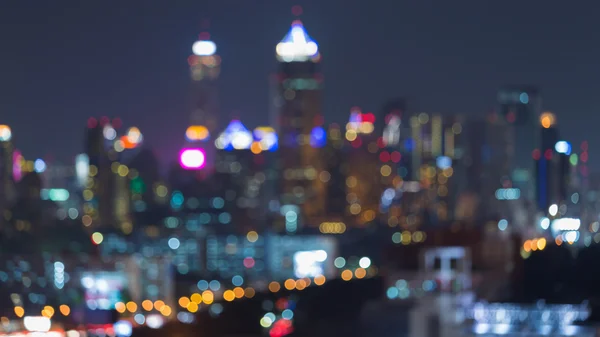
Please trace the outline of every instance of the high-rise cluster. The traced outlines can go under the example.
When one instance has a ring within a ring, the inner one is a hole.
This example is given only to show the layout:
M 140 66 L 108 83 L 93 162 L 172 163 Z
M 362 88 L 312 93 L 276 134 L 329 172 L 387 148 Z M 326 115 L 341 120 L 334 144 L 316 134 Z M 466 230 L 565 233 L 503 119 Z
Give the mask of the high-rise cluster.
M 188 297 L 185 309 L 195 313 L 203 295 L 207 300 L 227 287 L 258 286 L 289 279 L 287 285 L 330 277 L 363 278 L 376 272 L 371 265 L 387 244 L 402 247 L 432 244 L 431 232 L 468 227 L 481 233 L 463 240 L 505 242 L 503 232 L 519 232 L 530 239 L 522 252 L 524 258 L 532 247 L 545 247 L 546 243 L 600 242 L 600 226 L 593 216 L 598 203 L 595 192 L 600 186 L 589 174 L 587 141 L 577 146 L 560 137 L 556 115 L 542 110 L 541 96 L 537 88 L 510 86 L 500 89 L 494 111 L 481 118 L 417 111 L 404 98 L 393 99 L 379 107 L 344 107 L 349 116 L 339 123 L 325 123 L 322 106 L 324 78 L 320 70 L 320 48 L 300 21 L 294 21 L 285 37 L 275 46 L 276 71 L 271 76 L 270 125 L 251 126 L 242 117 L 223 122 L 218 104 L 218 83 L 222 61 L 208 32 L 201 34 L 188 58 L 190 81 L 189 123 L 181 127 L 179 153 L 165 174 L 138 127 L 125 128 L 120 118 L 89 118 L 85 131 L 84 150 L 70 165 L 47 160 L 27 160 L 13 147 L 11 127 L 0 124 L 0 238 L 4 247 L 33 254 L 38 245 L 19 245 L 40 233 L 57 238 L 45 248 L 56 255 L 40 255 L 36 263 L 0 262 L 0 297 L 5 284 L 24 286 L 22 275 L 12 272 L 16 264 L 37 279 L 49 272 L 55 279 L 38 287 L 63 301 L 83 303 L 89 308 L 111 308 L 130 312 L 136 320 L 151 320 L 138 309 L 143 304 L 146 311 L 158 310 L 165 317 L 174 316 L 173 277 L 178 277 L 178 287 L 198 291 L 194 309 Z M 34 296 L 35 301 L 18 298 L 19 309 L 48 304 Z M 77 287 L 87 295 L 85 303 L 62 291 Z M 124 289 L 126 275 L 134 280 L 135 289 Z M 81 277 L 77 282 L 69 281 L 76 268 Z M 409 289 L 402 283 L 393 293 Z

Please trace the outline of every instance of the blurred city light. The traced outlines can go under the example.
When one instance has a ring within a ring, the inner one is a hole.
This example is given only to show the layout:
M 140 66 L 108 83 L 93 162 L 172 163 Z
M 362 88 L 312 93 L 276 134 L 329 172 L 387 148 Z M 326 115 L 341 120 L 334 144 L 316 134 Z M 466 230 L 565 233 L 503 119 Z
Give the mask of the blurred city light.
M 182 168 L 189 169 L 200 169 L 204 167 L 205 163 L 205 155 L 202 149 L 183 149 L 180 154 L 180 163 Z
M 209 131 L 208 130 L 205 126 L 199 125 L 194 125 L 187 128 L 186 133 L 186 137 L 188 141 L 203 141 L 209 139 L 210 135 Z
M 217 49 L 217 47 L 215 43 L 211 41 L 204 41 L 200 40 L 202 41 L 196 41 L 192 46 L 192 50 L 195 55 L 202 56 L 210 56 L 215 54 Z
M 560 141 L 555 144 L 555 148 L 556 152 L 563 154 L 570 155 L 571 153 L 571 144 L 565 141 Z
M 318 45 L 306 32 L 301 21 L 294 21 L 289 32 L 277 46 L 276 49 L 277 55 L 280 60 L 286 62 L 301 62 L 306 61 L 315 57 L 318 55 Z
M 10 141 L 12 137 L 12 132 L 10 127 L 6 125 L 0 125 L 0 141 Z

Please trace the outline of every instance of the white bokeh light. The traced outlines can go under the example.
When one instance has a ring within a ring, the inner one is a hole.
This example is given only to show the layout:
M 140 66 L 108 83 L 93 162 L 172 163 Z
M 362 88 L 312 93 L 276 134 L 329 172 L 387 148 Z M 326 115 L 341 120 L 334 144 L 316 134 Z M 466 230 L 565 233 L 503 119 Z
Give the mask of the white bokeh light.
M 180 162 L 182 167 L 188 169 L 198 169 L 203 167 L 205 163 L 205 155 L 202 150 L 198 149 L 186 149 L 181 152 L 180 158 Z
M 12 133 L 11 128 L 6 125 L 0 125 L 0 141 L 9 141 L 12 137 Z
M 103 136 L 108 140 L 113 140 L 115 139 L 117 135 L 116 130 L 110 125 L 108 124 L 104 126 L 103 131 Z
M 195 55 L 202 56 L 210 56 L 215 54 L 217 49 L 215 43 L 211 41 L 196 41 L 192 46 L 192 50 Z

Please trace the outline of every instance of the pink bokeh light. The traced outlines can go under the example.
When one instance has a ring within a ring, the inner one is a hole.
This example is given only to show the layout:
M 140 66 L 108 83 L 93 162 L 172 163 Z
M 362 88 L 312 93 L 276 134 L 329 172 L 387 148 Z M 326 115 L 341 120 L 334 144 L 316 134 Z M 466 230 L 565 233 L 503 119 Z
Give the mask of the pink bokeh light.
M 180 154 L 180 164 L 182 168 L 194 170 L 195 169 L 200 169 L 204 167 L 205 163 L 205 152 L 201 149 L 183 149 Z

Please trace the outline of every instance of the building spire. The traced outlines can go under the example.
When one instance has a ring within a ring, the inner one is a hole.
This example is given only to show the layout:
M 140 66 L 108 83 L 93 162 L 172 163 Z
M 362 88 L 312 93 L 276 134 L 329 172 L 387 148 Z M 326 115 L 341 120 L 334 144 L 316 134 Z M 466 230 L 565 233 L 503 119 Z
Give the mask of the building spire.
M 317 43 L 309 36 L 300 20 L 296 20 L 292 22 L 291 29 L 276 47 L 276 51 L 278 59 L 283 62 L 303 62 L 310 61 L 317 62 L 319 59 L 319 52 Z

